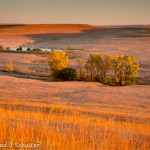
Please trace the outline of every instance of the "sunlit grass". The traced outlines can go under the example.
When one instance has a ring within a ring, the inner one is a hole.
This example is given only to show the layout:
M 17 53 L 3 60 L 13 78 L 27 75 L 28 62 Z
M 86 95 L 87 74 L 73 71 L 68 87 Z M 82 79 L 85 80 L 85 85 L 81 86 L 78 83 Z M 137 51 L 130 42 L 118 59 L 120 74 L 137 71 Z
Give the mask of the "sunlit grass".
M 39 149 L 48 150 L 97 150 L 104 149 L 108 150 L 113 149 L 122 149 L 133 150 L 137 149 L 144 150 L 148 150 L 150 145 L 150 124 L 143 120 L 136 122 L 136 120 L 132 121 L 126 120 L 123 121 L 115 119 L 115 116 L 113 117 L 104 118 L 99 115 L 93 115 L 99 110 L 92 108 L 95 110 L 94 114 L 89 114 L 89 107 L 82 108 L 81 112 L 81 106 L 69 106 L 69 103 L 56 102 L 56 103 L 35 102 L 23 101 L 21 102 L 13 100 L 14 101 L 6 101 L 2 100 L 0 104 L 1 108 L 0 109 L 0 139 L 1 143 L 9 142 L 10 143 L 39 143 Z M 15 145 L 14 147 L 10 149 L 15 149 Z M 87 113 L 83 113 L 84 110 Z M 32 149 L 31 147 L 26 149 Z

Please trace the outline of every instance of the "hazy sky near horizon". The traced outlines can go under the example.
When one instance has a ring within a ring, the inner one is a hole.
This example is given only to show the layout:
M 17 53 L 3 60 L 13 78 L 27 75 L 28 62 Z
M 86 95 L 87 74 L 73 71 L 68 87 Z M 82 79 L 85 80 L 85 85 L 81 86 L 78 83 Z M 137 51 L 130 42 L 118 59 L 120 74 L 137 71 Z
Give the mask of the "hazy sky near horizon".
M 132 24 L 150 24 L 150 0 L 0 0 L 0 23 L 31 23 L 29 24 L 39 23 L 43 24 L 46 23 L 72 23 L 100 25 L 123 25 Z

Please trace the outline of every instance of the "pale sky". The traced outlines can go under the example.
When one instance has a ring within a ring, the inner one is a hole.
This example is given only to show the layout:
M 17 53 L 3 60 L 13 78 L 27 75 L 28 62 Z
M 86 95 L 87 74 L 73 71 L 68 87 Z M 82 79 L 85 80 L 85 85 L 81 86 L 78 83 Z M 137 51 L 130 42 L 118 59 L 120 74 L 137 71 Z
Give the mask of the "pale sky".
M 32 24 L 36 23 L 43 24 L 59 23 L 59 24 L 63 23 L 67 24 L 68 23 L 85 24 L 100 25 L 121 25 L 144 24 L 150 24 L 150 0 L 0 0 L 0 23 L 13 23 Z

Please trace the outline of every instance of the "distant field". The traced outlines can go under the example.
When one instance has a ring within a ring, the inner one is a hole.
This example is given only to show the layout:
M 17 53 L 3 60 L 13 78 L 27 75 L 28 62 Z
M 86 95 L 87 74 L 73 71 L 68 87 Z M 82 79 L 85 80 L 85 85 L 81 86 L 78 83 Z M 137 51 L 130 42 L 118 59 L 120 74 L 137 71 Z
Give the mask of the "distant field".
M 42 55 L 30 54 L 12 53 L 4 53 L 0 52 L 0 74 L 4 74 L 8 76 L 14 76 L 31 78 L 35 78 L 48 79 L 49 81 L 49 77 L 50 71 L 47 59 L 48 56 Z M 91 50 L 72 50 L 66 53 L 69 57 L 68 67 L 69 66 L 75 68 L 77 67 L 77 59 L 79 58 L 83 58 L 86 60 L 88 56 L 92 53 L 101 53 L 101 51 Z M 137 76 L 139 79 L 140 83 L 145 84 L 150 84 L 150 70 L 149 66 L 150 64 L 147 64 L 149 60 L 146 60 L 146 62 L 143 61 L 143 58 L 140 58 L 140 60 L 137 59 L 137 62 L 140 63 L 140 68 L 139 72 Z M 3 71 L 7 70 L 6 69 L 7 64 L 9 63 L 11 62 L 14 67 L 14 68 L 17 73 L 10 73 L 12 74 L 1 72 Z
M 150 26 L 101 26 L 81 25 L 72 24 L 72 25 L 63 24 L 59 25 L 58 24 L 38 25 L 25 25 L 0 25 L 0 44 L 6 46 L 10 46 L 11 48 L 19 46 L 27 46 L 45 48 L 53 48 L 62 49 L 70 46 L 74 49 L 90 49 L 90 52 L 88 54 L 83 52 L 79 57 L 87 57 L 91 53 L 104 53 L 102 54 L 109 53 L 114 55 L 117 54 L 121 54 L 132 55 L 136 56 L 138 63 L 140 63 L 142 76 L 146 76 L 146 77 L 150 76 Z
M 14 47 L 21 46 L 29 46 L 45 48 L 59 48 L 63 49 L 70 45 L 71 45 L 73 49 L 99 49 L 104 52 L 116 54 L 114 53 L 122 53 L 136 55 L 136 56 L 141 55 L 140 57 L 145 57 L 148 52 L 150 45 L 150 26 L 103 26 L 97 27 L 99 26 L 81 25 L 59 25 L 54 25 L 0 25 L 0 44 L 7 46 Z
M 28 45 L 37 47 L 41 46 L 46 48 L 55 46 L 52 42 L 60 42 L 59 40 L 65 40 L 66 38 L 70 38 L 77 37 L 77 35 L 81 33 L 84 30 L 95 28 L 95 27 L 88 25 L 59 25 L 55 24 L 57 25 L 0 25 L 0 43 L 4 45 L 8 45 L 12 47 L 14 47 L 22 45 Z M 72 43 L 64 43 L 63 47 L 64 46 L 66 46 Z M 61 42 L 59 46 L 59 47 L 62 46 Z

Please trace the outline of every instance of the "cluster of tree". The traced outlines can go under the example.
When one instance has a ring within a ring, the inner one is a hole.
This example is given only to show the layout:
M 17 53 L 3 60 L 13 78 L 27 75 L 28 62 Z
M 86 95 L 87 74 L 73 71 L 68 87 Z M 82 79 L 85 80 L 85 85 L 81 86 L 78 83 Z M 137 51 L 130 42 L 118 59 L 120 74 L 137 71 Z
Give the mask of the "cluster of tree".
M 35 48 L 31 49 L 30 47 L 27 47 L 26 51 L 31 51 L 38 52 L 42 52 L 43 50 L 39 48 Z M 10 47 L 5 47 L 1 45 L 0 46 L 0 50 L 10 50 Z M 16 51 L 23 51 L 23 47 L 22 46 L 18 46 L 20 47 L 16 48 Z
M 22 51 L 23 49 L 21 46 L 17 48 L 16 51 Z
M 67 66 L 68 58 L 65 51 L 52 51 L 49 56 L 48 58 L 48 62 L 50 67 L 51 75 L 54 78 L 62 80 L 77 80 L 75 79 L 86 81 L 96 81 L 100 82 L 104 84 L 114 85 L 118 85 L 122 86 L 125 85 L 134 84 L 135 82 L 135 77 L 138 71 L 139 67 L 139 66 L 135 61 L 135 57 L 133 56 L 129 56 L 119 55 L 113 56 L 109 54 L 104 55 L 98 54 L 91 54 L 87 60 L 80 59 L 76 62 L 78 62 L 77 70 L 72 68 L 68 68 Z
M 31 51 L 38 52 L 42 52 L 43 50 L 39 48 L 36 48 L 32 49 L 29 47 L 27 47 L 26 51 Z M 22 51 L 23 49 L 21 46 L 16 49 L 18 51 Z
M 136 63 L 135 62 L 135 57 L 133 56 L 124 56 L 126 55 L 117 56 L 119 55 L 113 56 L 109 54 L 104 55 L 104 56 L 100 54 L 91 54 L 87 61 L 85 63 L 85 67 L 84 65 L 85 71 L 85 75 L 88 80 L 93 81 L 98 81 L 105 84 L 116 85 L 121 85 L 119 86 L 133 84 L 135 83 L 135 77 L 138 71 L 139 67 L 140 66 Z
M 101 55 L 103 54 L 91 54 L 87 60 L 82 59 L 78 59 L 76 69 L 67 67 L 68 57 L 65 51 L 58 51 L 52 50 L 48 58 L 48 62 L 50 67 L 51 75 L 52 78 L 55 79 L 67 81 L 77 80 L 84 81 L 93 81 L 100 82 L 104 84 L 113 85 L 119 85 L 121 86 L 126 85 L 135 84 L 136 80 L 136 74 L 138 73 L 139 65 L 140 64 L 135 63 L 135 58 L 134 56 L 130 56 L 120 55 L 113 56 L 109 54 Z M 13 72 L 14 70 L 12 63 L 8 63 L 5 69 L 9 72 Z M 21 48 L 22 47 L 18 48 L 21 49 Z
M 5 47 L 1 45 L 0 46 L 0 50 L 10 50 L 10 47 Z

